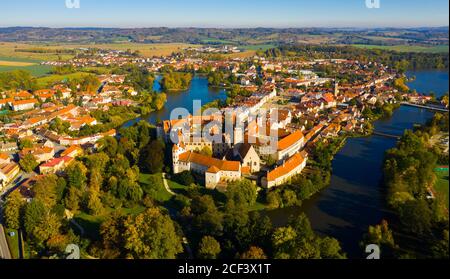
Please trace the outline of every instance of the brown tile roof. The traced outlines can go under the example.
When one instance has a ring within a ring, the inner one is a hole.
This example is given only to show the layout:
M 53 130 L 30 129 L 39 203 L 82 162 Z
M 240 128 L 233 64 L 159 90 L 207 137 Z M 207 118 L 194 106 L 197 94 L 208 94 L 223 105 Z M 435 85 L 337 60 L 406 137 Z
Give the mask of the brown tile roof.
M 221 160 L 196 153 L 192 152 L 188 152 L 181 154 L 179 157 L 179 161 L 185 162 L 189 162 L 193 163 L 207 167 L 213 167 L 213 166 L 219 169 L 219 170 L 228 171 L 239 171 L 240 169 L 240 162 L 236 161 L 231 161 Z
M 297 142 L 303 138 L 303 134 L 301 131 L 297 131 L 293 133 L 278 141 L 278 150 L 284 150 L 295 144 Z
M 305 159 L 304 156 L 303 157 L 301 153 L 297 153 L 289 159 L 281 166 L 268 173 L 267 178 L 268 181 L 273 181 L 280 177 L 284 176 L 292 171 L 297 167 L 303 163 Z

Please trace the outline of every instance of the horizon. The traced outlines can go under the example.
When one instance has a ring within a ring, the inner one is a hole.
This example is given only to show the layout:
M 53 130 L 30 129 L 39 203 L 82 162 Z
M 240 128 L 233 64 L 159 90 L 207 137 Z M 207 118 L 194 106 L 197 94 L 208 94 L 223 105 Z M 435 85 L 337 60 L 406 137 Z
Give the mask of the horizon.
M 3 3 L 0 12 L 0 27 L 17 27 L 22 26 L 54 28 L 107 28 L 222 28 L 236 29 L 249 28 L 361 28 L 365 29 L 388 28 L 428 28 L 448 26 L 449 17 L 448 13 L 449 3 L 445 0 L 422 1 L 418 0 L 400 0 L 392 1 L 380 0 L 380 8 L 368 8 L 365 0 L 350 0 L 338 3 L 330 0 L 311 1 L 297 0 L 281 0 L 276 3 L 266 0 L 251 0 L 243 2 L 237 0 L 215 3 L 204 0 L 183 1 L 179 0 L 163 1 L 154 1 L 132 0 L 127 1 L 115 0 L 103 0 L 95 1 L 80 0 L 80 8 L 67 8 L 65 0 L 49 0 L 44 2 L 27 0 L 20 0 L 15 2 Z

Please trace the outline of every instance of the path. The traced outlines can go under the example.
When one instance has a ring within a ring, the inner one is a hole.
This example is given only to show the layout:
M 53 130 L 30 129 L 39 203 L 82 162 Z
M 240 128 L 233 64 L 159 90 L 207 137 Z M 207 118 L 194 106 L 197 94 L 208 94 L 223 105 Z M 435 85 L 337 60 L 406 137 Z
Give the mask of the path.
M 172 195 L 176 195 L 177 194 L 173 192 L 170 188 L 167 181 L 166 177 L 166 173 L 162 173 L 163 183 L 164 186 L 167 191 L 168 192 Z

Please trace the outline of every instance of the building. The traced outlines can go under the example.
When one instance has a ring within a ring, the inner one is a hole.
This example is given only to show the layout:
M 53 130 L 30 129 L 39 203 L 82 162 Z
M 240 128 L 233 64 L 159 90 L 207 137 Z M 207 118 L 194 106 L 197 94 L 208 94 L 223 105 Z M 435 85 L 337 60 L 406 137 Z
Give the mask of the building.
M 44 174 L 55 173 L 62 170 L 70 164 L 74 159 L 74 158 L 67 156 L 63 156 L 65 157 L 61 157 L 55 158 L 39 166 L 39 168 L 40 174 Z
M 33 109 L 38 102 L 36 99 L 30 99 L 26 100 L 12 101 L 12 107 L 14 111 L 18 111 L 29 110 Z
M 205 186 L 210 189 L 215 189 L 218 184 L 241 179 L 241 164 L 237 161 L 232 161 L 222 160 L 206 156 L 190 151 L 186 152 L 181 146 L 174 146 L 173 153 L 173 170 L 175 174 L 185 171 L 191 171 L 200 174 L 205 175 Z
M 297 153 L 286 161 L 281 165 L 268 173 L 266 177 L 263 177 L 261 183 L 263 188 L 269 189 L 276 186 L 279 186 L 285 183 L 292 177 L 295 175 L 300 174 L 305 167 L 307 160 L 307 156 L 308 156 L 306 152 Z
M 78 145 L 72 145 L 63 151 L 60 156 L 61 157 L 69 156 L 70 157 L 75 158 L 79 155 L 83 153 L 83 149 Z
M 20 170 L 19 166 L 15 163 L 13 162 L 9 162 L 11 163 L 1 163 L 0 166 L 0 187 L 4 187 L 9 183 L 14 180 L 15 177 L 19 174 Z
M 242 166 L 242 173 L 252 173 L 259 172 L 260 170 L 261 161 L 259 156 L 251 144 L 244 143 L 240 144 L 234 146 L 234 148 L 228 150 L 227 154 L 225 155 L 224 160 L 236 161 L 240 161 Z
M 296 132 L 292 133 L 278 141 L 278 148 L 276 153 L 272 156 L 275 160 L 279 161 L 283 160 L 292 156 L 303 148 L 305 143 L 305 139 L 302 132 L 300 131 L 294 131 Z

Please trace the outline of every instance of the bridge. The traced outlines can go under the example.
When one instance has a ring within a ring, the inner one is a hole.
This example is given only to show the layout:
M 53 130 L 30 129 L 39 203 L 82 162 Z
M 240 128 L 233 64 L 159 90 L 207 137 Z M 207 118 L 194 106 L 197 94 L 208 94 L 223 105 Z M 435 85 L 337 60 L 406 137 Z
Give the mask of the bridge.
M 401 102 L 401 105 L 410 106 L 420 108 L 431 110 L 442 112 L 448 112 L 449 110 L 443 107 L 433 106 L 428 105 L 424 105 L 416 104 L 408 102 Z
M 390 138 L 397 139 L 398 141 L 401 137 L 401 136 L 389 134 L 375 131 L 374 130 L 373 135 L 374 135 Z

